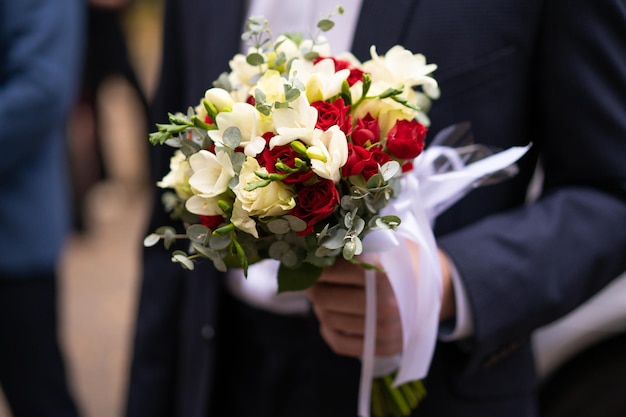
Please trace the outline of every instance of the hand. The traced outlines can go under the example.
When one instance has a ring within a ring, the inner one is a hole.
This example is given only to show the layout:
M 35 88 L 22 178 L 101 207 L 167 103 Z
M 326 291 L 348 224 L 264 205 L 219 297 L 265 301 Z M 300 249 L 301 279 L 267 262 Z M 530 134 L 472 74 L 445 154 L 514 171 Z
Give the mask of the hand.
M 348 356 L 358 357 L 362 355 L 364 340 L 365 308 L 365 287 L 364 272 L 362 268 L 343 260 L 338 260 L 334 266 L 326 269 L 316 284 L 307 291 L 312 303 L 313 309 L 319 320 L 321 335 L 335 353 Z M 387 356 L 402 352 L 402 327 L 396 298 L 388 279 L 383 273 L 376 273 L 377 298 L 377 316 L 375 354 L 379 356 Z M 440 251 L 439 255 L 443 276 L 443 292 L 440 321 L 451 317 L 455 314 L 454 292 L 447 257 Z M 408 241 L 411 251 L 416 255 L 411 258 L 417 271 L 417 246 Z
M 320 322 L 320 329 L 321 335 L 335 353 L 342 355 L 358 357 L 362 355 L 364 339 L 365 309 L 365 282 L 363 269 L 342 259 L 337 261 L 333 267 L 326 268 L 317 283 L 308 290 L 308 295 L 312 302 L 313 308 Z M 396 299 L 388 279 L 384 274 L 378 272 L 376 277 L 377 297 L 376 355 L 383 356 L 392 355 L 402 351 L 402 331 L 400 317 Z

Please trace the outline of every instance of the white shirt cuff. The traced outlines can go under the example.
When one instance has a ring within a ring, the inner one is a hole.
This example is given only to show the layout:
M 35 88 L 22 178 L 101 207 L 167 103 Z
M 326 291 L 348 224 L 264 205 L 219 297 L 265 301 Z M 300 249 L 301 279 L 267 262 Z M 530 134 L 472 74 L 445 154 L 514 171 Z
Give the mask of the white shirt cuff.
M 465 287 L 455 266 L 448 257 L 448 262 L 450 266 L 450 271 L 455 294 L 456 312 L 456 317 L 441 323 L 439 329 L 439 340 L 447 342 L 460 340 L 473 335 L 474 329 L 474 322 Z

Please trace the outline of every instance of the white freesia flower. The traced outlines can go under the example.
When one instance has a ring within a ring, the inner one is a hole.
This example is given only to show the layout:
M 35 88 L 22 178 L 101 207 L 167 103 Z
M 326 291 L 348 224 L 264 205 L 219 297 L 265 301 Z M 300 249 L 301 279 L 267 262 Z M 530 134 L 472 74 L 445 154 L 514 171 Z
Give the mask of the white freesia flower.
M 248 156 L 255 156 L 262 151 L 266 143 L 262 136 L 266 132 L 272 130 L 271 121 L 263 119 L 255 107 L 247 103 L 235 103 L 231 112 L 223 112 L 218 114 L 216 118 L 216 123 L 219 128 L 218 130 L 212 130 L 208 132 L 211 139 L 215 142 L 222 145 L 224 144 L 223 136 L 226 129 L 230 127 L 234 127 L 238 128 L 241 134 L 241 141 L 239 146 L 244 147 L 244 153 Z
M 189 178 L 193 173 L 188 161 L 182 151 L 176 150 L 170 160 L 170 171 L 161 181 L 157 182 L 157 185 L 162 188 L 170 188 L 174 189 L 178 196 L 184 199 L 190 197 L 193 193 L 189 184 Z
M 218 203 L 220 199 L 220 196 L 210 197 L 203 197 L 199 195 L 193 195 L 185 202 L 185 206 L 188 211 L 195 214 L 202 215 L 210 216 L 217 215 L 223 215 L 225 214 L 221 208 L 220 208 Z
M 345 69 L 335 72 L 334 62 L 330 59 L 324 59 L 315 64 L 305 60 L 296 60 L 292 62 L 290 73 L 290 78 L 298 78 L 304 85 L 307 98 L 311 103 L 316 101 L 327 100 L 338 95 L 341 91 L 342 82 L 347 79 L 351 70 Z
M 257 88 L 264 93 L 268 103 L 281 102 L 285 102 L 285 88 L 286 80 L 282 77 L 278 71 L 272 70 L 268 70 L 259 80 L 251 93 L 255 93 Z
M 210 103 L 214 106 L 217 112 L 227 111 L 231 111 L 234 104 L 234 100 L 228 91 L 220 88 L 210 88 L 205 93 L 204 99 Z M 203 122 L 208 115 L 208 113 L 203 103 L 203 102 L 202 102 L 195 107 L 196 114 Z
M 413 87 L 421 85 L 426 86 L 429 92 L 433 92 L 438 91 L 436 80 L 429 75 L 438 67 L 434 64 L 427 64 L 424 55 L 420 54 L 415 54 L 401 46 L 397 45 L 391 48 L 383 57 L 377 54 L 375 46 L 371 46 L 370 51 L 372 59 L 363 64 L 363 70 L 370 73 L 373 82 L 385 81 L 396 86 L 402 86 Z
M 267 173 L 266 168 L 261 168 L 257 160 L 252 157 L 247 157 L 242 167 L 239 177 L 239 184 L 232 189 L 237 198 L 235 202 L 231 220 L 236 227 L 258 238 L 258 232 L 250 227 L 249 216 L 255 216 L 260 217 L 284 215 L 295 206 L 294 192 L 293 188 L 279 181 L 272 181 L 268 185 L 250 190 L 245 190 L 248 185 L 262 180 L 256 174 L 256 172 L 262 172 Z
M 194 174 L 188 179 L 194 193 L 195 194 L 205 198 L 215 197 L 225 192 L 228 188 L 228 184 L 235 174 L 229 155 L 223 151 L 219 151 L 215 154 L 205 150 L 200 150 L 188 159 Z
M 311 146 L 307 150 L 307 155 L 311 160 L 311 164 L 312 170 L 319 176 L 331 180 L 335 183 L 339 181 L 341 177 L 340 168 L 344 166 L 347 161 L 348 151 L 347 140 L 345 134 L 337 125 L 331 127 L 325 132 L 317 128 L 314 133 Z
M 311 106 L 304 95 L 300 95 L 297 99 L 291 102 L 289 108 L 284 108 L 274 109 L 272 113 L 272 118 L 277 135 L 270 140 L 270 148 L 277 146 L 288 144 L 294 140 L 298 139 L 310 145 L 317 120 L 318 114 L 318 110 Z

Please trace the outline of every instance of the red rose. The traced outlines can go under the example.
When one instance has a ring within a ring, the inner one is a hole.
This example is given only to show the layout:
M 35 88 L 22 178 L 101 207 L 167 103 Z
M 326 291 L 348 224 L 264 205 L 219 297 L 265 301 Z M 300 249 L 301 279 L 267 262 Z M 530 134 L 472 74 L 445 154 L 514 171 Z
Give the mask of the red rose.
M 364 72 L 360 69 L 351 67 L 350 62 L 345 60 L 340 60 L 333 57 L 318 57 L 314 62 L 315 64 L 324 59 L 330 59 L 334 62 L 335 72 L 340 71 L 344 69 L 349 69 L 350 73 L 347 79 L 349 86 L 351 86 L 358 82 L 363 80 L 363 76 Z
M 331 103 L 320 101 L 314 102 L 310 105 L 318 110 L 318 117 L 316 127 L 324 131 L 328 130 L 332 126 L 336 125 L 347 135 L 349 135 L 351 128 L 351 116 L 348 114 L 350 107 L 345 105 L 344 100 L 340 98 Z
M 259 164 L 267 169 L 268 173 L 276 173 L 283 174 L 287 172 L 276 168 L 276 163 L 281 162 L 288 166 L 289 168 L 296 169 L 295 158 L 300 158 L 300 155 L 289 145 L 283 145 L 281 146 L 276 146 L 272 149 L 266 148 L 259 157 Z M 294 172 L 281 181 L 287 184 L 292 184 L 303 183 L 309 180 L 315 174 L 311 169 Z
M 378 147 L 373 147 L 375 148 L 370 149 L 371 159 L 366 162 L 362 173 L 365 179 L 367 180 L 379 172 L 379 166 L 383 165 L 391 159 L 391 158 L 388 154 L 384 152 Z
M 296 199 L 297 203 L 295 208 L 291 210 L 290 214 L 306 222 L 307 226 L 306 230 L 298 233 L 303 236 L 313 232 L 316 224 L 321 220 L 325 219 L 333 213 L 339 204 L 340 200 L 339 193 L 332 180 L 322 179 L 313 185 L 302 187 L 299 191 Z
M 352 133 L 352 142 L 356 145 L 365 146 L 369 146 L 380 141 L 380 130 L 378 120 L 374 118 L 368 113 L 365 117 L 358 119 Z
M 371 158 L 370 152 L 362 146 L 354 145 L 352 143 L 348 143 L 348 156 L 346 164 L 341 168 L 342 174 L 345 177 L 361 174 L 367 162 L 369 162 Z
M 398 120 L 394 126 L 389 132 L 387 140 L 387 148 L 390 153 L 397 158 L 406 160 L 415 158 L 421 153 L 424 147 L 424 140 L 427 130 L 425 126 L 414 120 Z
M 208 228 L 212 230 L 214 230 L 224 223 L 224 218 L 220 215 L 207 216 L 205 215 L 201 215 L 199 216 L 200 218 L 201 224 Z

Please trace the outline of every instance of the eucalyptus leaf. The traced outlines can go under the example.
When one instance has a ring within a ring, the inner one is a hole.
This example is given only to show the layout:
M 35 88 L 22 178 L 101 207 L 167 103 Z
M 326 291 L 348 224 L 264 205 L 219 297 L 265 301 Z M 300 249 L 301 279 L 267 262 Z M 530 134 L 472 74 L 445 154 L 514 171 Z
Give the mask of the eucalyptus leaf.
M 301 232 L 307 229 L 307 223 L 301 219 L 297 217 L 289 215 L 286 215 L 282 217 L 289 222 L 290 229 L 295 232 Z
M 354 220 L 352 229 L 351 230 L 354 234 L 359 235 L 362 233 L 366 225 L 366 224 L 365 220 L 360 217 L 356 217 Z
M 174 229 L 172 228 L 166 228 L 164 232 L 163 238 L 164 240 L 164 245 L 166 249 L 169 249 L 176 239 L 176 234 Z
M 214 235 L 210 237 L 209 243 L 209 247 L 215 250 L 220 251 L 225 250 L 231 245 L 232 241 L 231 237 L 228 233 L 224 235 Z
M 319 53 L 312 51 L 305 53 L 304 55 L 304 59 L 311 61 L 313 61 L 319 57 Z
M 385 181 L 389 181 L 394 177 L 401 174 L 401 168 L 400 164 L 396 161 L 391 160 L 385 163 L 379 170 Z
M 192 243 L 192 247 L 196 252 L 205 257 L 209 259 L 213 260 L 220 257 L 219 252 L 213 249 L 196 243 Z
M 270 232 L 274 234 L 280 235 L 288 233 L 291 230 L 289 222 L 285 219 L 274 219 L 267 223 L 267 226 Z
M 286 253 L 290 250 L 290 246 L 287 242 L 281 241 L 274 241 L 270 246 L 268 252 L 270 257 L 277 260 L 281 260 L 285 253 Z
M 320 246 L 330 249 L 337 249 L 342 248 L 344 244 L 344 240 L 348 230 L 342 229 L 335 229 L 334 233 L 320 240 Z
M 161 239 L 159 235 L 155 233 L 152 233 L 145 237 L 143 244 L 146 247 L 151 247 L 157 244 L 160 240 Z
M 190 270 L 194 270 L 194 263 L 183 253 L 177 253 L 172 256 L 172 260 L 173 262 L 181 264 L 184 268 Z
M 225 146 L 227 146 L 232 149 L 236 148 L 240 145 L 242 138 L 241 132 L 238 127 L 234 126 L 230 126 L 224 131 L 222 140 Z
M 296 251 L 292 250 L 288 250 L 290 251 L 285 252 L 281 258 L 280 259 L 281 264 L 285 265 L 287 267 L 291 268 L 295 268 L 299 265 L 301 261 Z
M 192 242 L 197 243 L 203 245 L 208 241 L 210 234 L 210 229 L 202 224 L 194 224 L 187 228 L 186 233 L 189 238 Z
M 321 31 L 326 32 L 330 30 L 334 27 L 335 24 L 332 20 L 328 19 L 321 19 L 317 24 L 317 26 Z
M 265 63 L 265 59 L 262 54 L 256 53 L 251 53 L 246 57 L 246 61 L 249 65 L 253 66 L 257 66 L 261 65 Z

